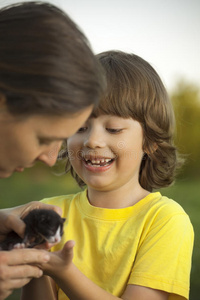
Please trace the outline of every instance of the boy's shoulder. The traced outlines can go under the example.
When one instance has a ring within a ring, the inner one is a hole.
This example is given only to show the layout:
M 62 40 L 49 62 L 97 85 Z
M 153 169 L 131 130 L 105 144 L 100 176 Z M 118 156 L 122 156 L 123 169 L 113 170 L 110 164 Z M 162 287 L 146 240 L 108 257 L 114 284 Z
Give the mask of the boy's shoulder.
M 171 212 L 176 214 L 177 213 L 182 213 L 184 214 L 185 212 L 183 208 L 179 203 L 174 200 L 163 195 L 159 192 L 155 193 L 152 193 L 152 200 L 151 204 L 153 208 L 154 205 L 157 209 L 163 210 L 166 212 L 170 213 Z
M 173 219 L 178 222 L 180 222 L 180 220 L 183 220 L 183 222 L 190 222 L 189 217 L 188 215 L 180 204 L 174 200 L 169 198 L 166 196 L 160 195 L 162 194 L 158 192 L 156 193 L 152 193 L 152 197 L 151 201 L 149 201 L 148 213 L 147 214 L 156 221 L 168 221 Z

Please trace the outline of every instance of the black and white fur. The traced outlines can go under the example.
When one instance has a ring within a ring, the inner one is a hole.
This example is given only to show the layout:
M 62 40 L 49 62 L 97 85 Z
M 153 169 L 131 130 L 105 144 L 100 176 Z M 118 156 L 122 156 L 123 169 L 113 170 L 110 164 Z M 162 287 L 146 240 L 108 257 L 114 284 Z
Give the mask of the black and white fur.
M 60 217 L 56 212 L 52 210 L 42 209 L 33 209 L 23 220 L 26 225 L 25 233 L 23 239 L 20 237 L 13 231 L 9 233 L 4 241 L 0 243 L 0 250 L 11 250 L 14 248 L 32 248 L 36 246 L 46 242 L 51 243 L 56 243 L 60 242 L 63 232 L 63 224 L 65 219 Z

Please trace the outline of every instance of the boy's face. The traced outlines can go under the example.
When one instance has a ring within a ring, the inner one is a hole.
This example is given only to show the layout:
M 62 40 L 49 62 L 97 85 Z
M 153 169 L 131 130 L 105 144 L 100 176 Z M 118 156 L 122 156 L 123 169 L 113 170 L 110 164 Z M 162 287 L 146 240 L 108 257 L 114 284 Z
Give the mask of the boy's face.
M 68 152 L 70 161 L 74 169 L 81 179 L 91 188 L 101 191 L 108 191 L 116 189 L 122 186 L 128 185 L 132 186 L 139 185 L 138 179 L 141 162 L 144 153 L 142 148 L 143 142 L 143 132 L 140 123 L 132 119 L 133 118 L 125 119 L 120 117 L 108 115 L 101 115 L 96 118 L 89 118 L 87 122 L 82 126 L 76 134 L 68 139 Z
M 1 139 L 0 154 L 0 178 L 5 178 L 10 176 L 14 172 L 21 172 L 26 168 L 28 168 L 34 165 L 36 161 L 41 161 L 50 166 L 55 164 L 60 147 L 64 139 L 66 139 L 76 131 L 90 115 L 92 107 L 90 107 L 74 115 L 56 116 L 36 115 L 21 119 L 10 114 L 5 108 L 1 110 L 0 117 L 0 135 Z

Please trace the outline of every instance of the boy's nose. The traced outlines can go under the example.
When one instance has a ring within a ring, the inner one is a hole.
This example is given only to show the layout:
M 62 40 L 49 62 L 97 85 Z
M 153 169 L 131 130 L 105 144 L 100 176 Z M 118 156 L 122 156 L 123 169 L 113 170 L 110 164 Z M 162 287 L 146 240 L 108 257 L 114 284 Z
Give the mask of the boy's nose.
M 90 132 L 87 136 L 84 142 L 84 146 L 90 148 L 101 148 L 105 147 L 106 142 L 105 141 L 104 135 L 99 132 L 95 130 L 94 132 L 94 130 Z

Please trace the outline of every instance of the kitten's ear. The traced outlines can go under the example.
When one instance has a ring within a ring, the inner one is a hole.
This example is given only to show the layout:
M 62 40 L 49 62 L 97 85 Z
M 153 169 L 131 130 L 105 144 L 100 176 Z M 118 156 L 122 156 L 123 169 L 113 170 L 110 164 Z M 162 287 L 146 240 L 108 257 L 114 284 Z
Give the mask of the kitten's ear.
M 62 218 L 62 219 L 63 224 L 66 220 L 66 218 Z

